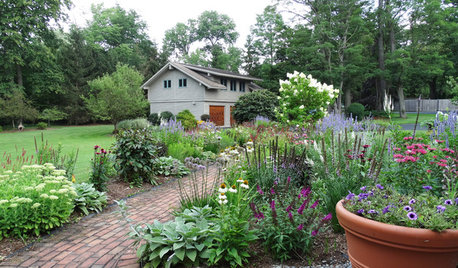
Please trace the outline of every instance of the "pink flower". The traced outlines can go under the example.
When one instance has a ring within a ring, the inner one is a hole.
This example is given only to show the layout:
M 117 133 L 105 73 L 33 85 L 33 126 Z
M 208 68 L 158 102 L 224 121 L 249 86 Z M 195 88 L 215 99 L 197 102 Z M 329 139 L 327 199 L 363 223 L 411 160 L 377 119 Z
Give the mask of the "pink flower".
M 401 154 L 394 154 L 393 157 L 396 158 L 403 158 L 403 155 Z
M 318 228 L 317 230 L 313 230 L 311 234 L 312 236 L 316 236 L 318 233 Z
M 430 173 L 433 172 L 429 169 L 425 171 L 428 173 Z
M 315 209 L 317 207 L 319 200 L 316 200 L 311 206 L 310 208 Z
M 303 224 L 300 224 L 297 228 L 298 231 L 301 231 L 303 228 L 304 227 Z
M 322 219 L 323 222 L 326 222 L 331 220 L 332 218 L 332 214 L 330 213 L 323 218 Z

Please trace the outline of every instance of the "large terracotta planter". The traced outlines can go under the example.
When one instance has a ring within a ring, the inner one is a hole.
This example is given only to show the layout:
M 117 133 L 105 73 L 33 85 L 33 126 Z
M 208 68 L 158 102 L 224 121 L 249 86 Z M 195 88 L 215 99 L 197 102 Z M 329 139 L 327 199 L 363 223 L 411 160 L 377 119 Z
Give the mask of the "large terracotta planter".
M 353 267 L 381 267 L 385 268 L 402 267 L 427 267 L 454 268 L 458 267 L 458 230 L 446 230 L 440 233 L 425 229 L 411 228 L 387 224 L 378 222 L 361 217 L 350 212 L 345 209 L 342 204 L 342 199 L 336 206 L 336 211 L 338 220 L 341 226 L 345 229 L 348 249 L 348 254 Z

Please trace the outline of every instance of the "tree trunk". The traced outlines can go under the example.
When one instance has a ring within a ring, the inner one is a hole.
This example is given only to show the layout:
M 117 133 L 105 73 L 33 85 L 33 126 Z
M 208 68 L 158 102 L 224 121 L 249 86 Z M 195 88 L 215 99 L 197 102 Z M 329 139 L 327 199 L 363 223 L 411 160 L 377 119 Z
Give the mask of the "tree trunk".
M 18 64 L 16 64 L 17 81 L 17 84 L 22 87 L 23 85 L 23 80 L 22 67 Z
M 429 84 L 430 91 L 429 94 L 429 98 L 432 99 L 436 99 L 438 98 L 437 89 L 437 82 L 436 84 L 437 79 L 438 78 L 434 77 Z
M 345 92 L 345 99 L 344 101 L 345 107 L 349 107 L 349 106 L 351 103 L 352 98 L 351 94 L 351 90 L 349 89 L 348 88 Z
M 386 81 L 384 75 L 385 70 L 384 53 L 383 27 L 382 22 L 383 4 L 383 0 L 379 0 L 378 3 L 378 7 L 379 11 L 378 16 L 378 26 L 379 30 L 377 44 L 378 66 L 382 73 L 381 74 L 379 78 L 379 85 L 377 97 L 376 109 L 379 110 L 383 110 L 383 103 L 384 97 L 386 93 Z
M 399 85 L 397 89 L 397 93 L 399 101 L 399 113 L 401 118 L 405 119 L 407 118 L 406 111 L 405 100 L 404 93 L 403 89 L 401 85 Z

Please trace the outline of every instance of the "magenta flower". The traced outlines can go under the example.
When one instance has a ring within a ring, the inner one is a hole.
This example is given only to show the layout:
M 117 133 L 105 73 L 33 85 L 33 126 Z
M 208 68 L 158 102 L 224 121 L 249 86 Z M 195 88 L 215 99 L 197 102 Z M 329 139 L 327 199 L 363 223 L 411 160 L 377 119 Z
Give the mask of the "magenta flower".
M 313 230 L 311 234 L 312 236 L 316 236 L 318 233 L 318 228 L 317 230 Z
M 310 193 L 311 192 L 311 188 L 309 187 L 305 189 L 300 190 L 302 191 L 301 192 L 302 197 L 307 197 Z
M 300 224 L 297 228 L 298 231 L 301 231 L 303 228 L 304 227 L 303 224 Z
M 286 212 L 288 212 L 292 210 L 292 206 L 290 205 L 286 208 Z
M 316 200 L 311 206 L 310 208 L 315 209 L 317 207 L 319 200 Z
M 291 176 L 288 176 L 287 178 L 287 182 L 290 183 L 291 181 Z
M 273 212 L 274 210 L 275 212 L 275 200 L 272 200 L 270 206 Z
M 306 206 L 309 201 L 309 199 L 305 199 L 297 211 L 298 213 L 298 214 L 302 215 L 304 210 Z
M 331 220 L 332 218 L 332 214 L 330 213 L 323 218 L 322 219 L 323 222 L 326 222 Z
M 101 147 L 97 145 L 95 145 L 94 148 L 96 150 Z
M 271 194 L 274 195 L 275 195 L 275 193 L 274 188 L 271 188 L 270 191 Z
M 257 190 L 260 195 L 263 195 L 264 194 L 262 190 L 258 184 L 257 186 Z
M 288 213 L 289 220 L 292 221 L 293 221 L 293 216 L 290 210 Z

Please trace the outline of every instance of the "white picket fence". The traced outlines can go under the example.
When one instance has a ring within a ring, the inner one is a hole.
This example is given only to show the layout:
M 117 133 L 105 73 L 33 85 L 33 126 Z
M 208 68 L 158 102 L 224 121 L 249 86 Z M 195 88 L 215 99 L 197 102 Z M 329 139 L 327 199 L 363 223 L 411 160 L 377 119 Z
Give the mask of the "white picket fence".
M 430 112 L 445 111 L 449 111 L 458 110 L 458 105 L 453 105 L 450 99 L 423 99 L 421 100 L 420 101 L 420 112 Z M 418 99 L 406 99 L 405 102 L 406 108 L 406 112 L 417 112 L 418 104 Z M 399 111 L 399 104 L 397 101 L 395 104 L 395 111 Z

